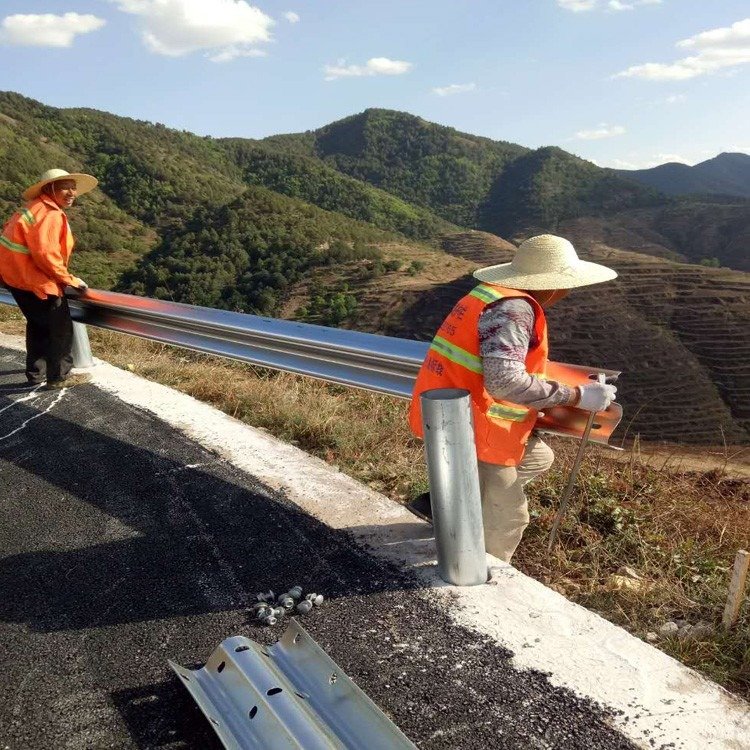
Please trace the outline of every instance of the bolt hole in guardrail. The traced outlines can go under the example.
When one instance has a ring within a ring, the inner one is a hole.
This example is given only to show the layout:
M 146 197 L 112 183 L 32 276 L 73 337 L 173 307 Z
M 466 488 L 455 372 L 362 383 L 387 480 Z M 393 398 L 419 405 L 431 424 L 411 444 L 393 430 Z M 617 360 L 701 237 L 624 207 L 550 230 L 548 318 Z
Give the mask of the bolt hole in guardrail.
M 218 721 L 213 717 L 210 717 L 211 722 L 217 726 L 219 726 L 220 725 Z
M 293 638 L 293 642 L 294 644 L 298 643 L 301 638 L 301 634 L 297 633 Z
M 249 719 L 253 719 L 257 713 L 258 709 L 257 705 L 256 704 L 249 712 Z
M 217 670 L 220 674 L 224 669 L 226 665 L 224 661 L 223 661 L 218 665 Z
M 329 684 L 333 685 L 334 684 L 335 684 L 338 678 L 338 676 L 336 673 L 332 673 L 329 678 Z
M 301 698 L 304 699 L 310 698 L 309 697 L 309 695 L 305 693 L 297 691 L 296 690 L 296 695 Z
M 235 652 L 239 653 L 244 651 L 249 650 L 250 647 L 246 645 L 240 645 L 235 648 Z
M 279 687 L 276 687 L 272 688 L 267 691 L 267 695 L 270 696 L 278 694 L 284 691 L 283 690 L 283 689 Z

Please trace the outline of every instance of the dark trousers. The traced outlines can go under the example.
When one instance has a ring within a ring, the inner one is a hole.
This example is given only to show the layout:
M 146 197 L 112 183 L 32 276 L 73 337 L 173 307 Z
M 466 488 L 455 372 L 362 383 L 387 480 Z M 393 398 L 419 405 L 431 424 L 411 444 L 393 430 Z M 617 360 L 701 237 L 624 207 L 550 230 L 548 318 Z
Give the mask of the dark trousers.
M 11 293 L 27 321 L 26 330 L 26 377 L 30 383 L 52 382 L 64 380 L 68 376 L 73 365 L 72 351 L 73 337 L 73 326 L 67 300 L 63 297 L 49 296 L 44 301 L 31 292 L 9 287 Z

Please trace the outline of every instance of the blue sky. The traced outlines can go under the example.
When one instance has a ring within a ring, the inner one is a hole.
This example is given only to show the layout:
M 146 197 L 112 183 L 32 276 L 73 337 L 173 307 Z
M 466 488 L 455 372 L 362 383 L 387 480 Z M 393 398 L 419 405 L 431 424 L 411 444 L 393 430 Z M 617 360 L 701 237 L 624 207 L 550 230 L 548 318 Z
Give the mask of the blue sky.
M 555 144 L 604 166 L 642 167 L 677 159 L 692 164 L 727 150 L 750 152 L 750 2 L 746 0 L 348 0 L 0 0 L 0 86 L 57 107 L 86 106 L 183 129 L 203 135 L 255 137 L 311 129 L 370 107 L 396 108 L 468 132 L 533 147 Z

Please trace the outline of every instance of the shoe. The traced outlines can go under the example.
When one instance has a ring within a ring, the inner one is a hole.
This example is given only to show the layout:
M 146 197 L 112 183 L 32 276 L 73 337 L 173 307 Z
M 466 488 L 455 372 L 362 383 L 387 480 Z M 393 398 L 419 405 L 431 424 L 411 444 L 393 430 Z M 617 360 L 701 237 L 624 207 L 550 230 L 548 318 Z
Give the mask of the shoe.
M 427 493 L 423 493 L 415 498 L 406 506 L 408 510 L 429 523 L 432 523 L 432 514 L 430 496 L 429 492 Z
M 83 384 L 90 382 L 90 376 L 81 374 L 70 376 L 62 380 L 50 381 L 47 382 L 43 389 L 48 391 L 61 389 Z

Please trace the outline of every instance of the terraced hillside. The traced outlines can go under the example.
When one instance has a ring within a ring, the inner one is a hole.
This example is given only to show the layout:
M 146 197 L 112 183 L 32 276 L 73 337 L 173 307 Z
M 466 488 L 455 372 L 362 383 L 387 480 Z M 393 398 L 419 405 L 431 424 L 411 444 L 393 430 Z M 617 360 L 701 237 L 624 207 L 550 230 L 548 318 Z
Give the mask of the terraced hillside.
M 615 247 L 658 257 L 713 266 L 722 266 L 750 272 L 750 201 L 744 200 L 706 202 L 697 199 L 689 202 L 675 202 L 665 206 L 621 212 L 605 217 L 583 217 L 562 222 L 558 232 L 577 240 L 589 241 L 593 240 Z
M 619 396 L 627 411 L 619 436 L 639 434 L 646 439 L 713 444 L 750 442 L 750 335 L 750 276 L 740 272 L 681 264 L 615 249 L 595 241 L 580 241 L 577 246 L 583 257 L 613 266 L 621 274 L 615 282 L 574 292 L 549 311 L 552 358 L 623 370 Z M 391 327 L 392 334 L 429 339 L 456 299 L 475 283 L 468 272 L 402 295 L 402 319 Z M 513 253 L 500 238 L 474 232 L 445 238 L 445 250 L 471 259 L 470 267 L 509 261 Z

